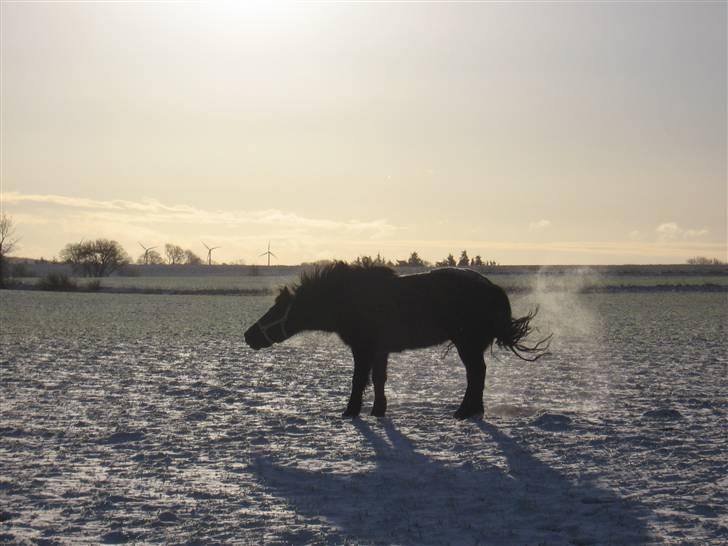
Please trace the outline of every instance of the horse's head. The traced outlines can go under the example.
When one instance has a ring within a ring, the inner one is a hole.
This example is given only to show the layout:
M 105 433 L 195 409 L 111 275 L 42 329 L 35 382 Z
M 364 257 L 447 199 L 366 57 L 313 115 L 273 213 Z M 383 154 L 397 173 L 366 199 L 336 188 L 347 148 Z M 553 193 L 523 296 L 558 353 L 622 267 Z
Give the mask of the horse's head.
M 295 300 L 295 296 L 287 287 L 282 289 L 277 297 L 273 306 L 252 326 L 245 332 L 244 337 L 247 344 L 255 350 L 269 347 L 276 343 L 280 343 L 301 330 L 295 327 L 292 312 Z

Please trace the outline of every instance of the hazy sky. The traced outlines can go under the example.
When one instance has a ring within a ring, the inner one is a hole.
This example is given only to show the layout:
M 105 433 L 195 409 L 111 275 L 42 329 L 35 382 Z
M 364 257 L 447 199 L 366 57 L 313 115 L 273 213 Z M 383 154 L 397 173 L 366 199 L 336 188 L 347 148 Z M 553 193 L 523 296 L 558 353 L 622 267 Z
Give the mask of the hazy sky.
M 441 3 L 321 3 L 317 4 L 157 3 L 2 3 L 1 208 L 15 219 L 22 241 L 18 255 L 52 257 L 68 242 L 97 237 L 116 238 L 136 257 L 139 240 L 148 246 L 173 242 L 203 254 L 202 242 L 221 247 L 215 256 L 222 261 L 258 262 L 269 240 L 281 263 L 381 253 L 390 258 L 405 258 L 413 249 L 432 261 L 462 250 L 504 263 L 679 263 L 696 254 L 727 259 L 727 71 L 725 2 Z

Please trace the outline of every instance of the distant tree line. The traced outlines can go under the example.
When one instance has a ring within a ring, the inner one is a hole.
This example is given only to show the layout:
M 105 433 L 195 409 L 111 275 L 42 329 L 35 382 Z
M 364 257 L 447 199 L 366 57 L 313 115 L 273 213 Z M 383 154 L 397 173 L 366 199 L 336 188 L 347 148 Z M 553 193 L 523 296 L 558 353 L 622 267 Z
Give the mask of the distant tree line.
M 92 241 L 83 241 L 79 243 L 69 243 L 61 250 L 60 257 L 61 261 L 71 265 L 73 272 L 79 275 L 91 277 L 100 277 L 107 276 L 131 262 L 130 257 L 117 241 L 105 239 L 97 239 Z M 136 260 L 137 264 L 150 264 L 157 265 L 161 264 L 178 265 L 199 265 L 203 263 L 202 259 L 191 250 L 172 244 L 165 244 L 165 259 L 156 249 L 146 249 Z
M 69 243 L 60 253 L 61 261 L 70 265 L 75 274 L 91 277 L 106 277 L 132 261 L 118 242 L 105 239 L 98 239 L 94 241 L 86 241 L 79 243 Z M 415 250 L 406 260 L 392 260 L 383 258 L 379 253 L 374 257 L 363 255 L 356 258 L 352 263 L 363 266 L 412 267 L 471 267 L 496 265 L 494 261 L 483 262 L 480 256 L 469 259 L 466 251 L 462 252 L 459 260 L 455 260 L 451 253 L 443 260 L 434 264 L 421 258 Z M 147 249 L 137 257 L 136 263 L 140 265 L 199 265 L 203 263 L 202 259 L 192 251 L 173 244 L 166 244 L 164 257 L 154 249 Z M 303 263 L 302 266 L 323 265 L 330 263 L 328 259 L 312 263 Z M 252 274 L 259 274 L 257 266 L 252 266 Z
M 433 263 L 423 259 L 419 255 L 417 251 L 413 251 L 407 259 L 397 259 L 396 262 L 384 258 L 378 253 L 376 257 L 366 256 L 358 256 L 352 263 L 365 266 L 377 265 L 393 267 L 492 267 L 497 265 L 496 261 L 492 260 L 484 261 L 480 255 L 476 255 L 474 258 L 470 259 L 466 250 L 462 250 L 460 258 L 456 260 L 452 253 L 442 260 Z
M 491 260 L 483 261 L 482 257 L 478 255 L 471 259 L 468 255 L 466 250 L 463 250 L 460 255 L 459 259 L 456 261 L 453 254 L 449 254 L 444 260 L 439 261 L 434 264 L 438 267 L 492 267 L 497 265 L 496 260 Z
M 168 243 L 165 244 L 164 257 L 154 248 L 145 249 L 145 251 L 138 256 L 136 263 L 140 265 L 160 265 L 164 264 L 175 265 L 200 265 L 204 261 L 195 253 L 189 249 L 183 249 L 181 246 Z
M 694 257 L 687 260 L 687 263 L 691 265 L 725 265 L 725 262 L 717 258 L 709 258 L 701 256 L 697 256 L 699 257 Z
M 383 258 L 379 252 L 373 259 L 371 256 L 360 256 L 355 259 L 352 263 L 356 265 L 365 266 L 383 266 L 394 267 L 395 265 L 391 260 L 387 260 Z

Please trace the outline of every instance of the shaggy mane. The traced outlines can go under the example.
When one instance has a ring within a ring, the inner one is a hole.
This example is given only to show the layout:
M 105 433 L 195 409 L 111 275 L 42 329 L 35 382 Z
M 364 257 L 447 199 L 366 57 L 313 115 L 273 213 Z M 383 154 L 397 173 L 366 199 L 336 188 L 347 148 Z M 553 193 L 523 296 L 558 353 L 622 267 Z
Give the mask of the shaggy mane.
M 298 282 L 292 288 L 294 294 L 303 288 L 315 287 L 316 288 L 334 285 L 344 282 L 355 280 L 359 282 L 365 281 L 375 282 L 391 279 L 397 277 L 396 271 L 388 267 L 376 265 L 351 265 L 341 261 L 337 261 L 324 266 L 316 266 L 301 273 Z

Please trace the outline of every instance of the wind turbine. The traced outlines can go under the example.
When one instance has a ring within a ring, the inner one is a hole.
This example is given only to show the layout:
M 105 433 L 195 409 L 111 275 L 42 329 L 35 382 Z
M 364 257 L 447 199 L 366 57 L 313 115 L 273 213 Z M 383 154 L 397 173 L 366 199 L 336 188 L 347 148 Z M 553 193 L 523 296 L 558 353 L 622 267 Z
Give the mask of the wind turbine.
M 148 260 L 149 252 L 154 249 L 157 248 L 156 246 L 152 247 L 146 247 L 140 242 L 138 242 L 140 246 L 144 249 L 144 264 L 146 265 L 148 264 Z
M 259 257 L 266 256 L 267 256 L 267 262 L 268 268 L 270 265 L 270 257 L 272 256 L 276 258 L 278 257 L 275 254 L 270 251 L 270 241 L 268 241 L 268 244 L 267 251 L 258 256 L 261 256 Z
M 221 247 L 210 247 L 206 245 L 203 241 L 201 241 L 203 245 L 204 245 L 208 252 L 207 251 L 208 261 L 208 265 L 211 265 L 211 259 L 212 251 L 216 249 L 218 249 Z

